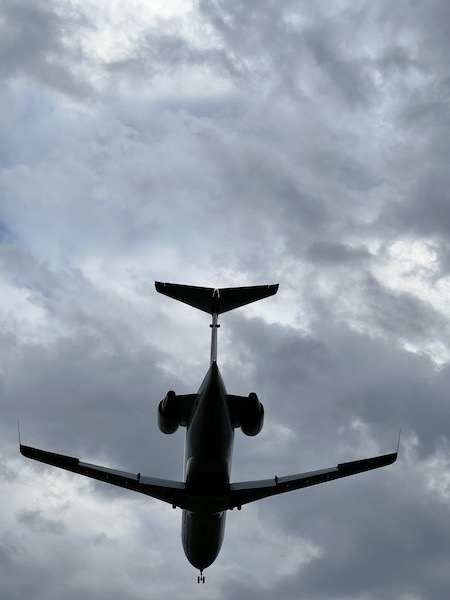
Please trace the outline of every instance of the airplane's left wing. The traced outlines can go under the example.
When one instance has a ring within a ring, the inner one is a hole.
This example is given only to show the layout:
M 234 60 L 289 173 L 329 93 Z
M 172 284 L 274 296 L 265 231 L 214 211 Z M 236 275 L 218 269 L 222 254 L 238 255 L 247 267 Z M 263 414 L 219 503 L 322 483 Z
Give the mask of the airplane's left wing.
M 101 481 L 147 495 L 170 504 L 174 507 L 183 507 L 185 496 L 185 484 L 181 482 L 143 476 L 139 473 L 130 473 L 81 462 L 79 459 L 34 448 L 20 444 L 20 451 L 25 457 L 69 471 L 76 473 Z
M 331 468 L 283 477 L 275 477 L 271 479 L 245 482 L 234 483 L 230 485 L 230 493 L 229 498 L 230 504 L 229 508 L 239 508 L 244 504 L 275 495 L 311 486 L 348 476 L 374 469 L 386 466 L 395 462 L 398 454 L 398 451 L 393 453 L 361 460 L 339 464 L 335 467 Z

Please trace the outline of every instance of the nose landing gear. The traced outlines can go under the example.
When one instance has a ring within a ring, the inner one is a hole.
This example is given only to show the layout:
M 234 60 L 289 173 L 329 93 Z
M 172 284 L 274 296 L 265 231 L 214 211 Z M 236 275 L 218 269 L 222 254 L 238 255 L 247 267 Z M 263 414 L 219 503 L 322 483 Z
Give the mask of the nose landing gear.
M 200 571 L 200 575 L 198 577 L 198 584 L 203 583 L 204 585 L 205 581 L 205 576 L 203 575 L 203 571 Z

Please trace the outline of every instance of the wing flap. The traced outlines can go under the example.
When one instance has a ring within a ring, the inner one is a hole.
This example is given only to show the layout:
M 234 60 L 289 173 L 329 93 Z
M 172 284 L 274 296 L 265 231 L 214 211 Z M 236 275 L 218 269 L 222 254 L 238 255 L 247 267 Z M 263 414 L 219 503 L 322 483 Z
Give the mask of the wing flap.
M 397 452 L 389 454 L 345 463 L 341 463 L 336 466 L 331 468 L 283 477 L 275 477 L 271 479 L 245 482 L 234 483 L 230 485 L 230 508 L 240 507 L 244 504 L 275 495 L 315 485 L 333 480 L 386 466 L 395 462 L 397 458 Z
M 34 448 L 20 444 L 20 451 L 25 457 L 54 466 L 101 481 L 150 496 L 154 498 L 182 508 L 185 502 L 185 484 L 181 482 L 143 476 L 139 473 L 130 473 L 82 462 L 79 459 Z

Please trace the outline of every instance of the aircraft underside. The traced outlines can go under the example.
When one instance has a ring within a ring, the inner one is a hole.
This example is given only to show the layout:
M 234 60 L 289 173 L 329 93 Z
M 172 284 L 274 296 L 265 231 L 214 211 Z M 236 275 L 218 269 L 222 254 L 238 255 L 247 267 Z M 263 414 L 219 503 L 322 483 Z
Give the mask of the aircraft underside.
M 231 462 L 235 429 L 240 428 L 247 435 L 256 436 L 263 426 L 264 410 L 255 392 L 243 397 L 227 394 L 217 363 L 217 341 L 218 315 L 277 293 L 278 285 L 215 289 L 155 282 L 157 291 L 212 315 L 210 367 L 197 393 L 178 395 L 171 390 L 158 406 L 158 422 L 160 430 L 167 434 L 173 433 L 181 426 L 186 428 L 184 482 L 154 478 L 136 473 L 120 471 L 83 462 L 76 458 L 42 450 L 21 444 L 19 435 L 20 452 L 26 457 L 101 481 L 153 497 L 182 509 L 182 545 L 188 561 L 200 571 L 198 583 L 206 581 L 202 572 L 216 560 L 223 542 L 227 509 L 240 508 L 250 502 L 385 466 L 395 462 L 398 451 L 380 456 L 339 464 L 334 467 L 298 474 L 261 480 L 230 483 Z
M 191 564 L 202 572 L 215 561 L 220 551 L 223 542 L 226 516 L 225 512 L 208 515 L 202 515 L 183 510 L 182 517 L 182 541 L 185 554 Z

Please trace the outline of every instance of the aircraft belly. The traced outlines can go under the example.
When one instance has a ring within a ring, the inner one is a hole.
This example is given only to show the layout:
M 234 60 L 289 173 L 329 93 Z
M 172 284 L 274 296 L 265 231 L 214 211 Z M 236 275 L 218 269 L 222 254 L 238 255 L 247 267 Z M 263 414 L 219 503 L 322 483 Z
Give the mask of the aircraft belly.
M 185 478 L 187 489 L 193 496 L 216 495 L 220 496 L 228 491 L 234 435 L 234 429 L 232 425 L 226 400 L 226 391 L 223 385 L 217 366 L 213 364 L 199 391 L 198 401 L 192 418 L 187 427 L 186 436 L 185 461 Z
M 225 460 L 229 463 L 231 463 L 232 450 L 234 438 L 234 431 L 231 429 L 223 429 L 212 432 L 204 433 L 197 436 L 189 434 L 186 445 L 186 459 L 193 457 L 202 458 L 202 462 L 208 463 L 217 462 L 221 465 Z
M 230 430 L 217 432 L 215 436 L 192 436 L 186 448 L 185 479 L 188 491 L 194 495 L 221 495 L 228 490 L 230 476 L 234 431 Z
M 182 520 L 182 541 L 185 554 L 190 563 L 196 568 L 200 570 L 205 569 L 212 564 L 219 554 L 223 542 L 226 513 L 218 513 L 206 516 L 192 513 L 184 509 Z

